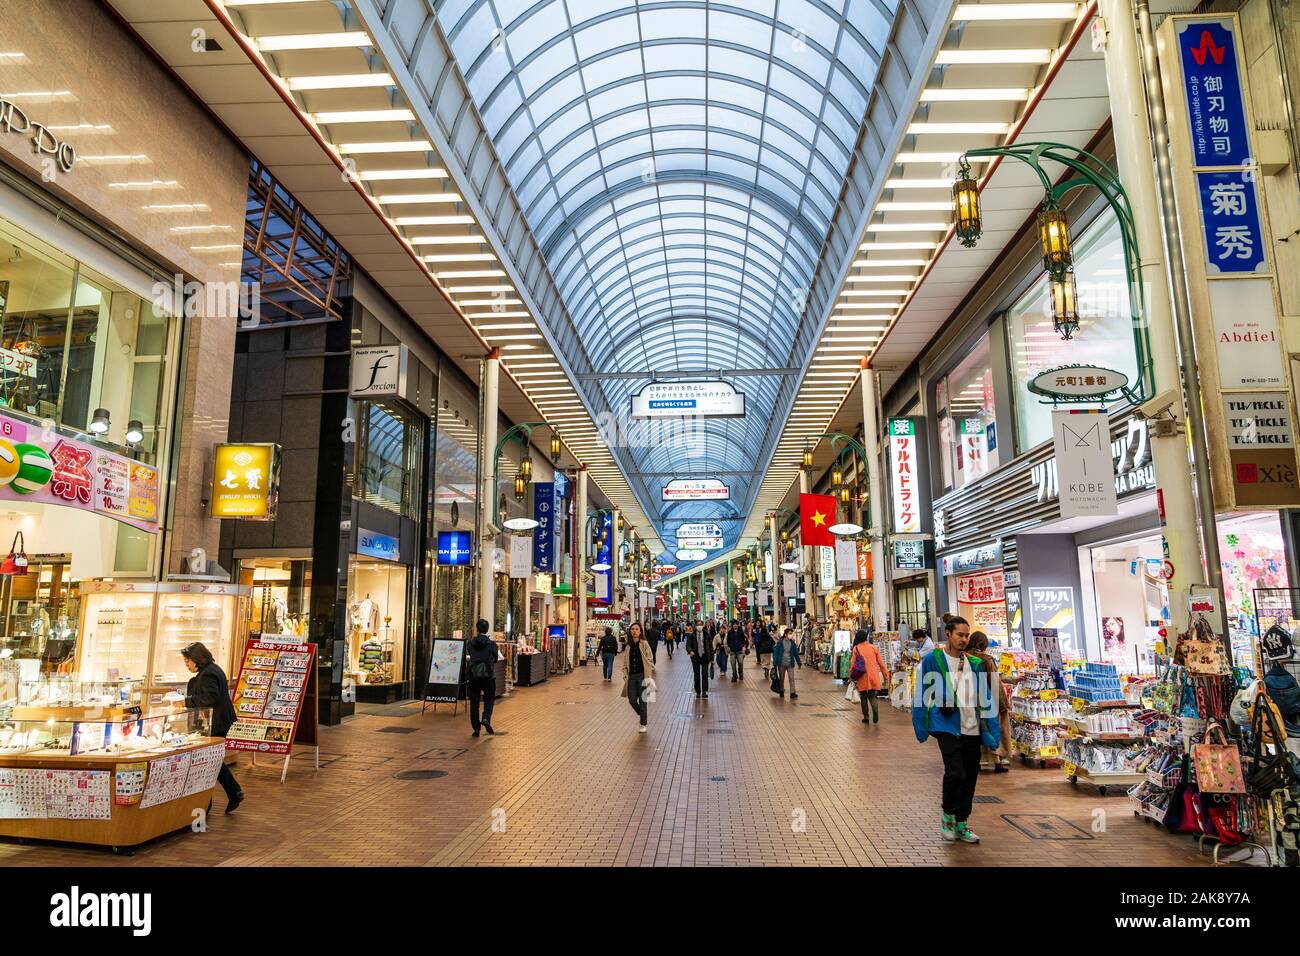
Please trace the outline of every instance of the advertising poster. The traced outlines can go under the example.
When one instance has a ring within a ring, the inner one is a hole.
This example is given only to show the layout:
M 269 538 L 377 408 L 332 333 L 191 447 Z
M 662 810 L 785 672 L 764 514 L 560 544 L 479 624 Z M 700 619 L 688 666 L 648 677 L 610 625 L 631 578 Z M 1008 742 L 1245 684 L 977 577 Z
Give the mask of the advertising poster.
M 233 697 L 236 720 L 227 735 L 226 748 L 233 750 L 244 750 L 283 755 L 289 754 L 306 697 L 308 697 L 316 647 L 312 644 L 297 644 L 267 641 L 252 641 L 247 646 Z
M 1003 573 L 1001 569 L 995 569 L 982 573 L 956 577 L 957 613 L 968 621 L 971 631 L 982 631 L 993 641 L 1005 643 L 1008 635 Z
M 465 642 L 461 640 L 439 640 L 434 641 L 424 699 L 428 702 L 455 703 L 458 698 L 464 654 Z
M 1058 640 L 1061 652 L 1069 659 L 1084 657 L 1083 649 L 1076 641 L 1075 621 L 1076 617 L 1073 591 L 1073 587 L 1029 587 L 1028 592 L 1028 621 L 1035 634 L 1041 629 L 1051 629 Z

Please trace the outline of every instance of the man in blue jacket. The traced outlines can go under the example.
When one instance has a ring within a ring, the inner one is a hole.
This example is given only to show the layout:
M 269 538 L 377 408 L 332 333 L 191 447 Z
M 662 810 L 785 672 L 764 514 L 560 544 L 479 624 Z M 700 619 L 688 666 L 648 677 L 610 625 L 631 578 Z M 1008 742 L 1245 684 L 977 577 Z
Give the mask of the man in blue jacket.
M 980 843 L 979 837 L 967 827 L 978 778 L 982 744 L 996 750 L 1001 738 L 991 678 L 984 672 L 981 659 L 966 654 L 970 631 L 968 622 L 960 617 L 950 617 L 945 623 L 946 644 L 923 656 L 916 684 L 912 713 L 913 726 L 918 741 L 923 743 L 932 736 L 937 742 L 943 758 L 941 837 L 948 842 Z

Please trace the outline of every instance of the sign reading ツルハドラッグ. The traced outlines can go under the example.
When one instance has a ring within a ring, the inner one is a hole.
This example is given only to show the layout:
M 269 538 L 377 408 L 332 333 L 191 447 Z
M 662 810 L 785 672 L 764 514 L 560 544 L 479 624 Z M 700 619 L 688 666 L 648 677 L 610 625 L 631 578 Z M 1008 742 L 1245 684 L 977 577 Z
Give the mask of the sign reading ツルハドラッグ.
M 638 419 L 694 417 L 743 417 L 745 413 L 745 396 L 728 383 L 720 380 L 696 381 L 651 382 L 631 396 L 631 418 Z
M 53 429 L 6 415 L 0 415 L 0 500 L 60 505 L 98 513 L 151 533 L 158 531 L 159 513 L 158 469 L 87 442 L 64 436 Z
M 889 419 L 888 428 L 889 460 L 891 473 L 894 533 L 913 533 L 921 531 L 921 519 L 916 424 L 915 420 L 904 418 Z
M 227 749 L 280 754 L 289 754 L 304 704 L 313 690 L 315 644 L 254 641 L 247 645 L 233 696 L 235 721 L 226 735 Z M 313 698 L 310 703 L 314 709 L 316 702 Z

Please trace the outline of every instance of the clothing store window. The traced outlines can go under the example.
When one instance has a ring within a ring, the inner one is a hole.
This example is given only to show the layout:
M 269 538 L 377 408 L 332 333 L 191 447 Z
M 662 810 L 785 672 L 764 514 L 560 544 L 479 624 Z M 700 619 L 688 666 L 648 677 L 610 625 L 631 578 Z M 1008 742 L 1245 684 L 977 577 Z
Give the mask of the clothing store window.
M 362 500 L 409 518 L 418 519 L 418 500 L 421 483 L 421 428 L 418 416 L 397 403 L 368 401 L 357 403 L 360 423 L 357 446 L 357 493 Z
M 999 445 L 996 427 L 995 402 L 989 336 L 985 334 L 966 358 L 936 384 L 936 401 L 943 476 L 945 490 L 963 487 L 996 467 L 999 459 Z
M 1046 276 L 1041 277 L 1008 311 L 1007 320 L 1015 394 L 1018 446 L 1021 453 L 1052 438 L 1051 405 L 1027 389 L 1034 376 L 1047 369 L 1071 364 L 1094 365 L 1123 372 L 1132 384 L 1138 378 L 1121 233 L 1118 222 L 1109 216 L 1086 231 L 1075 245 L 1074 256 L 1081 326 L 1068 342 L 1053 328 Z
M 390 685 L 405 680 L 408 583 L 408 567 L 389 562 L 369 560 L 353 556 L 349 570 L 349 587 L 351 599 L 348 609 L 348 632 L 345 675 L 358 685 Z
M 284 634 L 307 635 L 312 575 L 312 561 L 304 559 L 255 558 L 241 561 L 240 582 L 250 587 L 248 632 L 255 637 Z

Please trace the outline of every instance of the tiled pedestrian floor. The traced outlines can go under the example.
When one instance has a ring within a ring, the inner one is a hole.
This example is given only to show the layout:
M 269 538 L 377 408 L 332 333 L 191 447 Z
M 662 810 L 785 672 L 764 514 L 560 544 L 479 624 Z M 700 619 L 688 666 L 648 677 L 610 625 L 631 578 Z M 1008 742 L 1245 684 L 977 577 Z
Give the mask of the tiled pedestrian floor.
M 129 858 L 79 847 L 0 843 L 0 865 L 504 865 L 652 866 L 1181 865 L 1208 864 L 1189 837 L 1175 837 L 1133 816 L 1123 792 L 1102 797 L 1089 786 L 1072 787 L 1060 771 L 1015 766 L 1010 774 L 982 774 L 972 826 L 984 840 L 981 846 L 947 845 L 937 836 L 940 760 L 936 746 L 916 744 L 907 712 L 883 707 L 879 725 L 867 726 L 830 677 L 799 670 L 800 700 L 778 700 L 753 668 L 744 683 L 715 682 L 709 701 L 695 701 L 686 654 L 669 661 L 660 648 L 658 702 L 651 705 L 650 732 L 637 735 L 635 716 L 619 694 L 620 680 L 605 684 L 596 667 L 584 667 L 496 702 L 496 737 L 470 738 L 466 711 L 404 716 L 356 716 L 338 728 L 321 728 L 321 770 L 314 771 L 309 753 L 294 757 L 286 783 L 279 783 L 280 764 L 241 765 L 235 770 L 248 796 L 238 813 L 225 817 L 219 789 L 207 833 L 180 833 L 141 847 Z M 446 776 L 403 780 L 397 775 L 416 770 L 443 770 Z

